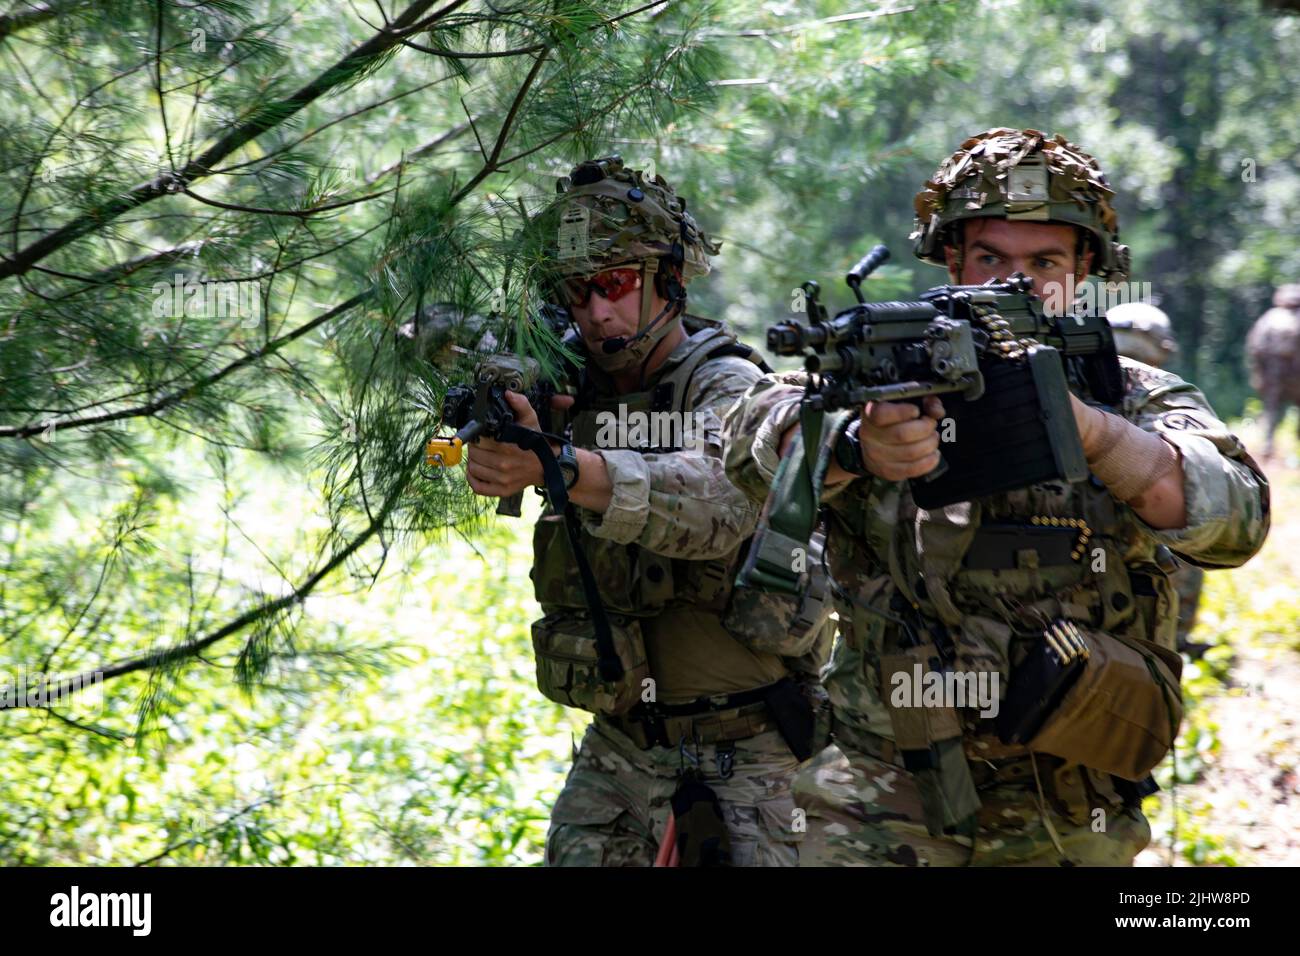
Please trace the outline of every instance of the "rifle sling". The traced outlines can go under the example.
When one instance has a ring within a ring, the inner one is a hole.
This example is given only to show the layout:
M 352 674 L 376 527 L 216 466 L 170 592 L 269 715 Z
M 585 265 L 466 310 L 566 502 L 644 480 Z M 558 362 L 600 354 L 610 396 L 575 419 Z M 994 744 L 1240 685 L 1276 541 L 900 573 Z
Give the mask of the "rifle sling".
M 554 512 L 563 515 L 566 532 L 578 569 L 587 605 L 592 617 L 599 660 L 599 668 L 602 679 L 612 682 L 622 678 L 624 670 L 614 648 L 611 629 L 593 574 L 580 540 L 580 524 L 575 510 L 569 500 L 564 478 L 544 433 L 524 428 L 512 422 L 502 428 L 497 440 L 514 444 L 537 455 L 543 470 L 546 494 Z
M 799 547 L 806 553 L 818 520 L 821 488 L 830 459 L 830 443 L 823 440 L 824 434 L 835 434 L 851 413 L 848 409 L 833 413 L 831 429 L 824 433 L 825 413 L 805 399 L 800 408 L 800 430 L 778 467 L 762 522 L 751 547 L 751 558 L 738 581 L 740 585 L 793 594 L 799 593 L 802 574 L 795 571 L 794 550 Z M 817 450 L 811 462 L 807 451 L 809 447 Z

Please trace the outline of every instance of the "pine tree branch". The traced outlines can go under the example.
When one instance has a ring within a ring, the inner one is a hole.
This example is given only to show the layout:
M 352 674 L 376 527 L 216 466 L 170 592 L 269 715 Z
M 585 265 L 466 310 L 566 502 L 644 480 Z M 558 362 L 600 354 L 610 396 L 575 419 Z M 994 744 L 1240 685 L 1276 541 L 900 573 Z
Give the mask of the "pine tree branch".
M 9 36 L 18 32 L 67 13 L 76 8 L 85 5 L 84 0 L 65 0 L 61 2 L 36 3 L 27 8 L 13 13 L 0 15 L 0 43 Z
M 62 701 L 68 699 L 88 686 L 101 686 L 106 681 L 138 671 L 151 670 L 194 657 L 207 648 L 245 629 L 260 620 L 302 603 L 320 583 L 378 533 L 405 493 L 408 481 L 423 456 L 423 450 L 406 463 L 382 507 L 368 525 L 344 547 L 335 553 L 289 594 L 262 604 L 240 615 L 215 631 L 177 646 L 81 673 L 60 682 L 55 689 L 47 689 L 46 695 Z M 16 696 L 12 704 L 0 699 L 0 710 L 29 709 L 25 699 L 20 704 Z
M 217 142 L 176 172 L 166 172 L 91 210 L 29 245 L 13 256 L 0 259 L 0 279 L 24 274 L 45 257 L 133 209 L 159 198 L 182 190 L 193 181 L 210 175 L 216 164 L 236 150 L 282 123 L 312 102 L 355 77 L 386 52 L 400 43 L 400 37 L 382 31 L 370 38 L 288 98 L 259 106 L 248 120 L 226 134 Z M 400 29 L 416 22 L 437 0 L 415 0 L 393 24 Z M 435 18 L 460 6 L 465 0 L 455 0 L 435 14 Z
M 181 192 L 185 195 L 201 203 L 226 210 L 264 215 L 282 216 L 303 219 L 325 212 L 375 199 L 391 193 L 394 189 L 387 189 L 351 199 L 300 210 L 284 210 L 249 206 L 224 202 L 197 194 L 185 187 Z
M 134 408 L 74 419 L 64 422 L 47 422 L 25 426 L 0 427 L 0 438 L 27 438 L 41 433 L 52 426 L 56 432 L 74 428 L 99 425 L 118 420 L 154 415 L 189 398 L 196 392 L 212 385 L 238 370 L 259 361 L 316 328 L 368 299 L 373 293 L 365 290 L 290 332 L 276 338 L 257 350 L 241 357 L 217 371 L 154 401 Z
M 261 156 L 214 170 L 212 175 L 229 175 L 234 171 L 254 164 L 265 163 L 269 160 L 300 145 L 304 142 L 331 127 L 366 112 L 413 94 L 418 93 L 451 79 L 451 74 L 371 103 L 334 118 L 308 131 L 298 138 Z
M 509 138 L 516 118 L 522 104 L 547 58 L 549 51 L 547 47 L 537 58 L 532 67 L 517 91 L 500 129 L 493 148 L 480 169 L 468 182 L 449 199 L 449 205 L 455 206 L 460 202 L 489 175 L 499 170 L 498 162 L 505 145 Z

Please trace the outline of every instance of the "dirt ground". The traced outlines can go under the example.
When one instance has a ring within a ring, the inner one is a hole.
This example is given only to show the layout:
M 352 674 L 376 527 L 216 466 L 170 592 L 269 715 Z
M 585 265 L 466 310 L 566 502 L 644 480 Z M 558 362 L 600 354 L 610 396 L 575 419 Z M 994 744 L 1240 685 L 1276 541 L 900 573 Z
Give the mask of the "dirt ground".
M 1223 848 L 1240 866 L 1300 865 L 1300 650 L 1300 620 L 1290 617 L 1268 627 L 1227 627 L 1226 632 L 1234 653 L 1226 688 L 1204 699 L 1207 716 L 1216 726 L 1220 746 L 1197 783 L 1178 785 L 1175 799 L 1180 807 L 1193 809 L 1201 831 L 1221 839 Z M 1264 550 L 1241 570 L 1212 572 L 1210 576 L 1231 574 L 1233 592 L 1255 609 L 1278 608 L 1278 601 L 1295 601 L 1300 589 L 1300 479 L 1295 446 L 1287 442 L 1286 457 L 1262 463 L 1271 480 L 1273 524 Z M 1179 853 L 1173 860 L 1165 832 L 1135 862 L 1141 866 L 1193 865 Z M 1153 831 L 1171 819 L 1167 798 L 1153 822 Z M 1193 641 L 1203 629 L 1224 625 L 1212 619 L 1198 622 Z M 1239 432 L 1249 447 L 1260 447 L 1247 426 Z

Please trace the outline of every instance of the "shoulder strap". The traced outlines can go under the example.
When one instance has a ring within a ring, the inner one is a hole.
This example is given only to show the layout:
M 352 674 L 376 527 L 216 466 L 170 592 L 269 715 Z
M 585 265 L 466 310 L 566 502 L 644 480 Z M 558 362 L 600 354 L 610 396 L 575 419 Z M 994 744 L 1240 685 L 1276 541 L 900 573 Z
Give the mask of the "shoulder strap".
M 673 407 L 679 411 L 686 411 L 685 405 L 693 377 L 700 366 L 710 361 L 725 357 L 739 357 L 751 362 L 765 372 L 772 371 L 756 350 L 738 340 L 734 333 L 718 323 L 707 326 L 691 337 L 699 341 L 689 353 L 680 359 L 661 379 L 661 383 L 671 383 L 673 387 Z

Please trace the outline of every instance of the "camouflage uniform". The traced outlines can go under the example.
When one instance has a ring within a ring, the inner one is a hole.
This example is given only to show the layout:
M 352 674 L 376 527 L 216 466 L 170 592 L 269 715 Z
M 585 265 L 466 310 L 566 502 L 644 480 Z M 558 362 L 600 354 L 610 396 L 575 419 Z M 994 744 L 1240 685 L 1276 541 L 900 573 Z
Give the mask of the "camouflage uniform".
M 1168 317 L 1161 309 L 1146 303 L 1132 302 L 1116 306 L 1108 311 L 1107 318 L 1114 330 L 1118 353 L 1156 368 L 1163 368 L 1179 351 Z M 1190 640 L 1204 583 L 1204 569 L 1180 560 L 1180 566 L 1171 577 L 1179 599 L 1177 646 L 1179 651 L 1203 652 L 1207 645 L 1191 645 Z
M 753 719 L 756 733 L 727 745 L 710 744 L 641 748 L 619 727 L 617 718 L 597 716 L 588 729 L 552 814 L 546 854 L 547 865 L 648 865 L 653 862 L 668 817 L 668 804 L 681 770 L 697 761 L 704 782 L 718 793 L 731 837 L 735 865 L 795 865 L 794 805 L 789 785 L 799 761 L 765 717 L 726 711 L 710 717 L 708 722 Z M 580 508 L 585 531 L 595 539 L 643 548 L 665 558 L 690 560 L 730 559 L 755 526 L 759 509 L 725 479 L 718 443 L 722 415 L 762 374 L 754 364 L 738 357 L 723 357 L 702 365 L 693 376 L 695 397 L 689 404 L 714 440 L 703 450 L 648 455 L 632 450 L 599 448 L 614 489 L 610 507 L 602 516 Z M 788 665 L 775 655 L 754 653 L 715 627 L 704 631 L 669 611 L 649 629 L 646 648 L 659 699 L 670 704 L 742 691 L 777 680 L 788 673 Z M 707 739 L 711 728 L 696 717 L 694 730 Z M 674 740 L 686 729 L 684 724 L 669 731 Z M 689 338 L 673 353 L 690 351 Z M 544 607 L 551 595 L 540 594 Z
M 831 701 L 835 742 L 801 769 L 795 781 L 795 802 L 808 813 L 800 864 L 931 865 L 1129 864 L 1151 836 L 1135 793 L 1107 774 L 1000 742 L 992 724 L 972 709 L 961 709 L 962 748 L 981 802 L 972 835 L 932 836 L 924 825 L 918 781 L 903 768 L 881 686 L 881 651 L 896 644 L 901 600 L 916 607 L 923 622 L 942 622 L 955 642 L 957 670 L 1000 674 L 1003 700 L 1015 649 L 1049 619 L 1065 619 L 1109 633 L 1173 648 L 1177 599 L 1168 580 L 1170 550 L 1211 566 L 1239 566 L 1260 548 L 1268 526 L 1266 482 L 1197 389 L 1172 374 L 1122 359 L 1126 395 L 1115 413 L 1170 442 L 1181 454 L 1187 515 L 1184 529 L 1153 530 L 1095 479 L 1075 484 L 1053 482 L 927 511 L 914 504 L 908 484 L 866 476 L 826 489 L 821 500 L 831 515 L 826 550 L 840 631 L 823 680 Z M 798 422 L 805 372 L 765 375 L 726 416 L 724 439 L 727 475 L 756 502 L 766 499 L 778 464 L 781 437 Z M 1031 516 L 1056 524 L 1084 519 L 1104 560 L 986 570 L 965 567 L 962 560 L 984 522 L 1025 521 Z M 1122 268 L 1127 251 L 1112 250 L 1109 263 Z
M 652 691 L 628 711 L 598 703 L 552 815 L 546 850 L 547 865 L 651 865 L 664 837 L 673 794 L 688 767 L 717 795 L 734 865 L 794 865 L 797 861 L 791 781 L 799 761 L 779 731 L 765 695 L 771 688 L 801 672 L 815 674 L 830 648 L 828 627 L 820 658 L 796 660 L 746 641 L 727 612 L 729 587 L 742 545 L 755 529 L 759 507 L 726 480 L 721 458 L 721 416 L 762 373 L 757 358 L 719 324 L 685 316 L 686 337 L 634 394 L 615 388 L 605 356 L 590 355 L 571 420 L 571 443 L 601 455 L 613 489 L 610 504 L 602 514 L 578 508 L 582 542 L 607 612 L 639 634 Z M 678 234 L 686 240 L 685 274 L 708 272 L 707 252 L 716 252 L 666 184 L 621 167 L 621 161 L 600 161 L 599 175 L 589 170 L 574 178 L 586 208 L 575 210 L 572 195 L 559 199 L 562 274 L 575 276 L 664 254 Z M 540 684 L 549 697 L 579 707 L 588 703 L 564 655 L 545 642 L 557 619 L 578 630 L 591 625 L 560 520 L 548 510 L 537 525 L 533 577 L 538 601 L 548 616 L 533 625 Z M 690 414 L 691 438 L 680 446 L 628 432 L 601 434 L 601 414 L 668 409 Z M 816 683 L 803 679 L 801 693 L 815 697 Z M 654 323 L 643 300 L 640 329 Z

